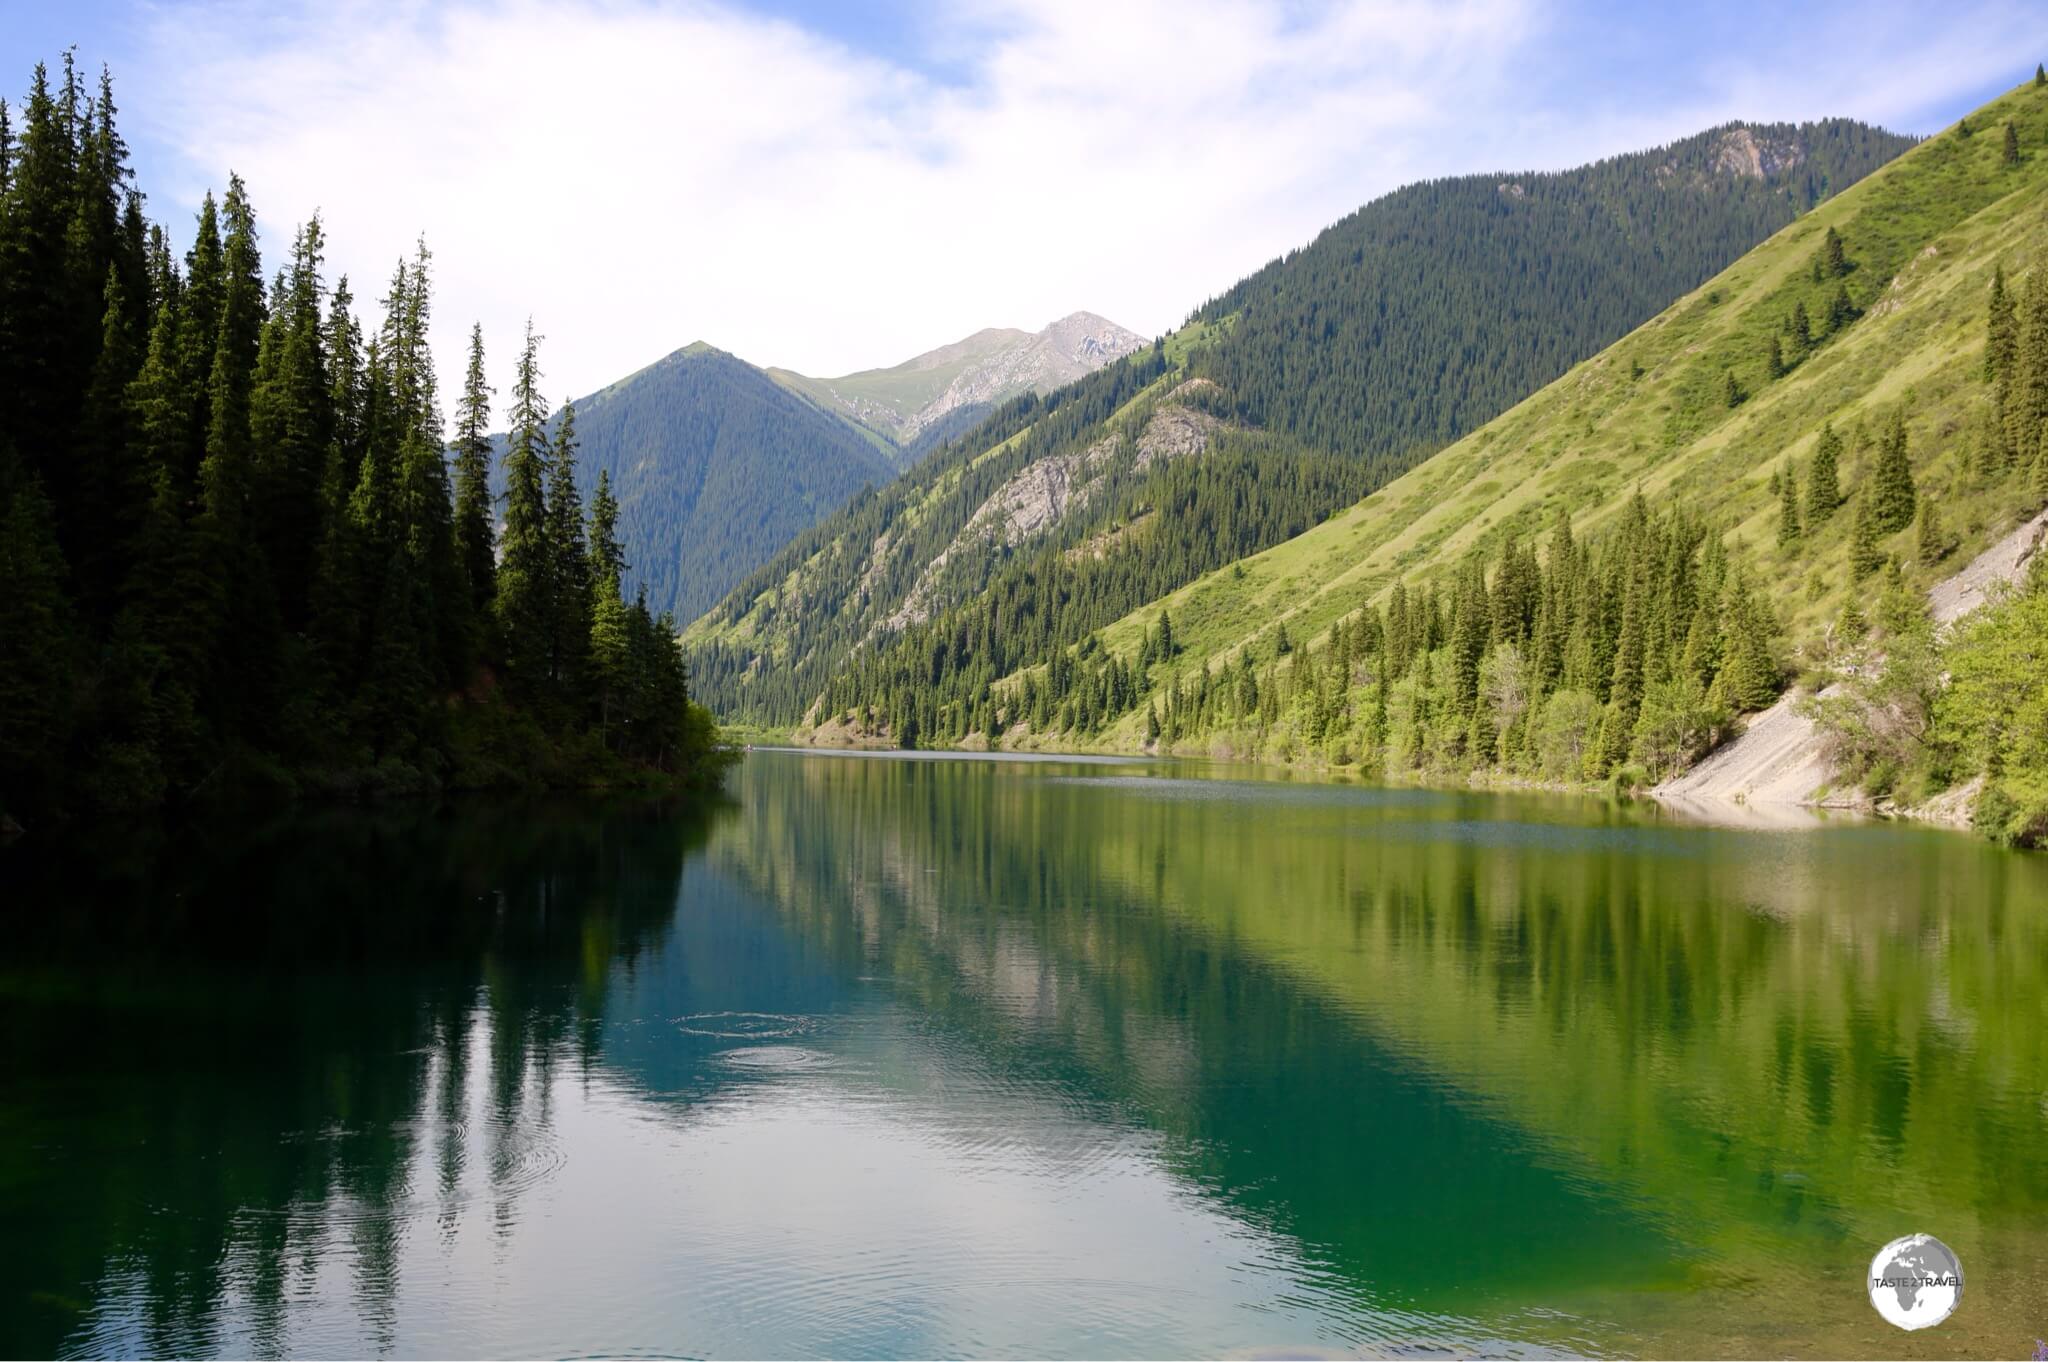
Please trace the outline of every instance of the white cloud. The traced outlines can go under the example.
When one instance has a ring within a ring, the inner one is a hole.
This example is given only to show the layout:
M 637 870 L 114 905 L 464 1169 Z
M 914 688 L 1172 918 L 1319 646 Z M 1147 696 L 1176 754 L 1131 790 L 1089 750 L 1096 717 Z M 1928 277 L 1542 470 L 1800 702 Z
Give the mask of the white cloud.
M 1538 0 L 1360 0 L 1321 7 L 1203 0 L 962 0 L 931 19 L 929 37 L 958 62 L 944 78 L 739 9 L 630 0 L 475 0 L 448 6 L 345 0 L 287 16 L 244 6 L 180 7 L 161 14 L 136 107 L 195 165 L 248 180 L 275 260 L 292 225 L 319 207 L 331 234 L 330 273 L 349 272 L 360 298 L 375 297 L 398 256 L 424 231 L 437 260 L 438 355 L 449 382 L 471 319 L 481 319 L 501 379 L 527 313 L 549 338 L 543 357 L 552 396 L 585 392 L 698 337 L 754 360 L 828 374 L 889 362 L 986 325 L 1034 326 L 1083 306 L 1151 334 L 1171 328 L 1194 303 L 1378 193 L 1420 176 L 1507 165 L 1562 165 L 1737 115 L 1776 117 L 1787 111 L 1752 65 L 1719 74 L 1708 95 L 1670 106 L 1576 117 L 1545 104 L 1526 75 L 1547 22 Z

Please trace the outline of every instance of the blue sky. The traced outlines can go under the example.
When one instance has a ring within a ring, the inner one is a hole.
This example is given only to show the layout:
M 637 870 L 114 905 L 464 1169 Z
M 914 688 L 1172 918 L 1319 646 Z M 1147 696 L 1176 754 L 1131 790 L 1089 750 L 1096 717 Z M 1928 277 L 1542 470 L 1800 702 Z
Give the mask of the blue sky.
M 755 361 L 827 374 L 893 361 L 987 325 L 1033 326 L 1085 307 L 1149 334 L 1174 327 L 1193 305 L 1373 196 L 1415 178 L 1480 170 L 1553 168 L 1655 144 L 1725 121 L 1849 116 L 1927 134 L 2028 75 L 2048 49 L 2048 13 L 2038 3 L 1962 0 L 1932 19 L 1924 3 L 1650 5 L 1514 0 L 951 0 L 944 4 L 626 0 L 70 0 L 0 0 L 0 89 L 18 96 L 32 64 L 75 44 L 84 65 L 110 64 L 151 212 L 183 237 L 200 194 L 235 168 L 249 181 L 271 252 L 314 210 L 329 228 L 329 273 L 348 272 L 365 299 L 421 233 L 437 253 L 437 349 L 448 367 L 471 320 L 482 320 L 494 357 L 507 358 L 529 313 L 542 332 L 555 395 L 585 392 L 700 337 Z

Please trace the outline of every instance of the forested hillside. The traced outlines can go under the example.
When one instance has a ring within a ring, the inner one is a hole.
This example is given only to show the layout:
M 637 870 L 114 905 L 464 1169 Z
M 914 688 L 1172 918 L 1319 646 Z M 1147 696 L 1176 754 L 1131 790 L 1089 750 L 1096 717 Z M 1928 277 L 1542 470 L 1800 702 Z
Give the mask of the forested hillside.
M 1623 334 L 1830 194 L 1847 187 L 1902 152 L 1912 141 L 1849 119 L 1805 124 L 1730 124 L 1661 148 L 1558 173 L 1468 176 L 1410 185 L 1370 204 L 1198 310 L 1199 321 L 1234 319 L 1226 342 L 1209 348 L 1196 368 L 1229 391 L 1239 417 L 1331 449 L 1382 459 L 1439 447 L 1481 424 Z
M 832 715 L 877 723 L 905 713 L 926 741 L 1216 751 L 1388 770 L 1638 782 L 1682 767 L 1790 683 L 1827 694 L 1817 707 L 1847 777 L 1910 799 L 1974 781 L 1979 823 L 2017 841 L 2048 838 L 2048 729 L 2042 722 L 2043 580 L 1946 635 L 1928 617 L 1925 590 L 2048 501 L 2048 76 L 2045 72 L 1805 216 L 1620 342 L 1363 501 L 1299 538 L 1209 574 L 1093 633 L 1054 659 L 977 687 L 903 686 L 869 670 L 833 687 Z
M 797 539 L 689 630 L 685 641 L 701 691 L 720 712 L 761 722 L 795 723 L 852 670 L 931 735 L 938 704 L 969 705 L 990 681 L 1110 623 L 1139 599 L 1308 528 L 1610 341 L 1810 207 L 1910 145 L 1910 140 L 1849 122 L 1730 127 L 1665 148 L 1555 175 L 1486 176 L 1415 186 L 1376 202 L 1205 307 L 1165 344 L 1036 402 L 1012 403 L 899 479 Z
M 458 399 L 452 472 L 428 341 L 431 257 L 423 243 L 396 265 L 377 333 L 365 336 L 347 279 L 326 285 L 320 220 L 299 227 L 275 272 L 266 275 L 251 194 L 237 177 L 201 207 L 190 252 L 175 260 L 165 230 L 144 219 L 105 74 L 90 91 L 67 60 L 55 84 L 40 65 L 18 115 L 0 106 L 0 595 L 0 812 L 25 822 L 68 810 L 130 808 L 206 793 L 413 790 L 443 785 L 589 783 L 629 778 L 637 769 L 696 776 L 718 768 L 707 714 L 689 703 L 671 622 L 621 597 L 616 507 L 602 485 L 586 516 L 575 486 L 573 421 L 548 440 L 531 341 L 518 369 L 503 534 L 496 532 L 488 490 L 488 398 L 479 342 Z
M 629 588 L 645 590 L 651 606 L 688 621 L 715 602 L 775 551 L 865 488 L 895 475 L 895 447 L 771 379 L 764 371 L 700 342 L 576 402 L 586 491 L 605 472 L 619 503 L 621 533 L 634 548 L 627 578 Z

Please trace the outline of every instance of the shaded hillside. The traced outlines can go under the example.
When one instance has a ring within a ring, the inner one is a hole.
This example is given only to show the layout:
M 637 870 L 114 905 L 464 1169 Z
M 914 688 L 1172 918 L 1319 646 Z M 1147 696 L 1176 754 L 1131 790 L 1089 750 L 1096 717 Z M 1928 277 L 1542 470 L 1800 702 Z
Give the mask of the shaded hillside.
M 722 713 L 775 723 L 795 723 L 857 659 L 865 692 L 933 707 L 978 705 L 989 682 L 1114 620 L 1142 596 L 1302 530 L 1416 463 L 1434 447 L 1613 339 L 1830 192 L 1910 145 L 1910 140 L 1846 122 L 1721 129 L 1670 148 L 1550 176 L 1484 177 L 1415 187 L 1383 199 L 1209 305 L 1164 345 L 1035 402 L 1013 403 L 872 498 L 865 498 L 787 547 L 685 635 L 701 691 Z M 1208 435 L 1190 457 L 1228 449 L 1238 471 L 1218 470 L 1169 503 L 1164 471 L 1137 461 L 1149 425 L 1170 405 L 1198 411 Z M 1036 510 L 993 536 L 987 527 L 1033 483 L 1064 483 L 1084 463 L 1101 492 L 1074 497 L 1035 496 Z M 1224 544 L 1197 545 L 1201 525 L 1230 522 L 1241 534 Z M 1334 457 L 1348 467 L 1332 476 L 1302 461 Z
M 867 487 L 894 476 L 893 451 L 866 432 L 774 382 L 755 367 L 700 341 L 576 403 L 581 482 L 587 495 L 600 470 L 608 472 L 620 506 L 620 530 L 632 550 L 628 587 L 645 586 L 651 607 L 687 620 L 700 613 L 782 545 Z

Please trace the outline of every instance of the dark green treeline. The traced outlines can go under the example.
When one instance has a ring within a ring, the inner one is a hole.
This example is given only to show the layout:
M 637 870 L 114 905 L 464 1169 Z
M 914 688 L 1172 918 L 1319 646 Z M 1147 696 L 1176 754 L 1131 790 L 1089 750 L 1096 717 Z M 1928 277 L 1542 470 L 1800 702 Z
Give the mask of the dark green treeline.
M 89 90 L 68 57 L 55 82 L 40 64 L 19 110 L 0 110 L 0 390 L 9 395 L 0 446 L 0 808 L 15 812 L 140 806 L 225 789 L 343 793 L 497 783 L 590 783 L 641 766 L 679 774 L 709 759 L 709 719 L 691 709 L 671 627 L 618 597 L 616 508 L 601 487 L 586 526 L 573 486 L 573 420 L 546 431 L 532 337 L 522 358 L 514 406 L 517 491 L 507 506 L 501 567 L 487 485 L 489 397 L 478 336 L 458 403 L 452 475 L 428 341 L 431 257 L 423 244 L 394 270 L 374 334 L 357 320 L 347 279 L 327 288 L 318 218 L 297 230 L 281 267 L 266 276 L 255 209 L 239 177 L 204 203 L 183 261 L 142 211 L 106 74 Z

